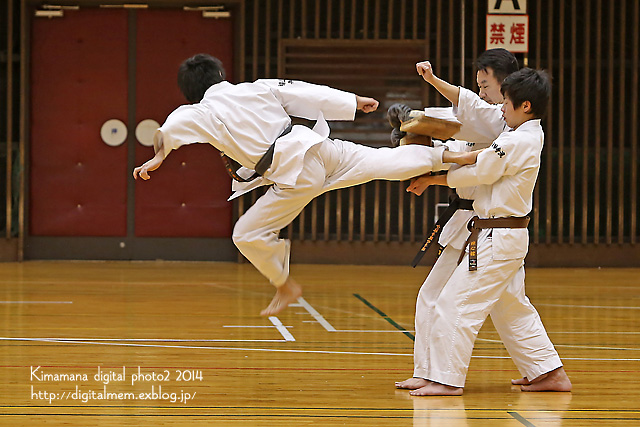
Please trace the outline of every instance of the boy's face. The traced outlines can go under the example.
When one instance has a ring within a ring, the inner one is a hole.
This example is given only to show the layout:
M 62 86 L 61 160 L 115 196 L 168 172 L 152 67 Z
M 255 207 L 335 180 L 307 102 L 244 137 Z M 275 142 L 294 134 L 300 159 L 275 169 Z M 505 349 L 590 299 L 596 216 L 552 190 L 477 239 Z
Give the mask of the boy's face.
M 490 104 L 498 104 L 503 102 L 503 97 L 501 93 L 501 84 L 495 76 L 492 68 L 488 68 L 485 70 L 478 70 L 477 75 L 477 82 L 479 89 L 479 97 Z
M 505 95 L 501 110 L 505 121 L 508 126 L 513 129 L 517 129 L 520 125 L 531 118 L 530 108 L 531 108 L 529 101 L 526 101 L 519 106 L 515 106 L 509 97 Z

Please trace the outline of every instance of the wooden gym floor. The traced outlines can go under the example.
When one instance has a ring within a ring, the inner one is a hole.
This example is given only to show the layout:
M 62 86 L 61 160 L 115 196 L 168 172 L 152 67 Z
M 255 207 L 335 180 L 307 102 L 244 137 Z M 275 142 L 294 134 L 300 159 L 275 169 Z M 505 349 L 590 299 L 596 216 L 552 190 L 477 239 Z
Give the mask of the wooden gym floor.
M 249 264 L 145 262 L 29 262 L 0 264 L 0 314 L 3 322 L 0 337 L 0 425 L 137 426 L 149 425 L 317 426 L 640 426 L 640 269 L 528 269 L 527 293 L 538 310 L 574 384 L 573 393 L 522 393 L 508 382 L 519 375 L 488 320 L 476 344 L 463 397 L 411 397 L 406 390 L 396 390 L 393 382 L 411 377 L 414 301 L 428 268 L 307 265 L 293 265 L 291 274 L 304 285 L 303 301 L 273 318 L 258 316 L 271 298 L 274 290 Z

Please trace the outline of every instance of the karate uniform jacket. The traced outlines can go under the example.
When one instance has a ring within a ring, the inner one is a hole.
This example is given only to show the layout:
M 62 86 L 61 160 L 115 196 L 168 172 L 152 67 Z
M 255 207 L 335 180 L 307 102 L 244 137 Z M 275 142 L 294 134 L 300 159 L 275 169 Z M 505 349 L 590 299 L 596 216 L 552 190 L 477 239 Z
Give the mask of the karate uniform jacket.
M 476 164 L 467 166 L 450 168 L 447 178 L 448 186 L 459 188 L 475 186 L 474 201 L 474 211 L 481 218 L 524 217 L 532 210 L 533 192 L 539 171 L 541 154 L 544 141 L 544 135 L 539 118 L 525 122 L 516 129 L 502 134 L 486 149 L 479 153 Z M 506 229 L 497 228 L 492 230 L 493 254 L 495 260 L 504 260 L 524 258 L 528 250 L 529 241 L 528 228 Z M 487 233 L 491 230 L 482 230 Z
M 263 176 L 247 183 L 233 181 L 232 188 L 235 192 L 230 200 L 261 185 L 275 183 L 284 187 L 294 187 L 303 166 L 304 155 L 309 148 L 325 140 L 330 133 L 326 120 L 354 120 L 357 104 L 355 95 L 325 86 L 290 80 L 264 79 L 235 85 L 226 81 L 210 86 L 200 103 L 181 106 L 172 112 L 154 135 L 154 147 L 156 151 L 163 145 L 165 157 L 173 150 L 192 143 L 208 143 L 246 168 L 253 170 L 256 164 L 273 143 L 277 141 L 271 166 Z M 279 137 L 291 121 L 291 116 L 317 121 L 313 129 L 300 125 L 293 126 L 291 132 L 284 136 Z
M 502 117 L 501 104 L 490 104 L 480 98 L 476 93 L 460 86 L 458 105 L 451 108 L 451 117 L 457 119 L 462 125 L 460 129 L 454 136 L 454 140 L 444 143 L 450 151 L 461 152 L 487 148 L 503 132 L 510 130 Z M 439 244 L 444 247 L 451 246 L 457 249 L 462 249 L 470 233 L 467 228 L 467 224 L 474 215 L 474 211 L 462 210 L 457 210 L 444 227 L 439 239 Z M 456 192 L 460 198 L 473 200 L 475 196 L 475 187 L 456 188 Z

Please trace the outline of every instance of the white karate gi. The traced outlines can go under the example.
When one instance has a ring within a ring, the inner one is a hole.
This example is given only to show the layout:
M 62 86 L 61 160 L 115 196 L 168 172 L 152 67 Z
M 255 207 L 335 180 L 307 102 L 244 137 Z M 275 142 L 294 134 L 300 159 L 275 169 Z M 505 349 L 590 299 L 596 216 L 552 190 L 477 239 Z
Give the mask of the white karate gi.
M 437 110 L 436 116 L 458 120 L 462 125 L 459 131 L 454 136 L 454 140 L 443 143 L 447 149 L 454 152 L 468 152 L 474 150 L 483 149 L 491 145 L 498 136 L 509 129 L 502 118 L 501 105 L 488 104 L 475 93 L 465 88 L 460 87 L 458 107 L 444 109 L 439 107 L 431 108 L 425 108 L 425 113 L 429 114 L 429 110 Z M 474 211 L 464 210 L 458 210 L 444 226 L 439 239 L 439 244 L 444 247 L 451 246 L 458 249 L 462 248 L 469 234 L 467 227 L 468 222 L 474 215 Z M 464 199 L 473 199 L 474 187 L 455 189 L 458 196 Z M 444 166 L 449 167 L 450 163 Z M 436 146 L 440 143 L 436 141 Z
M 562 366 L 561 362 L 546 333 L 538 314 L 524 294 L 524 269 L 522 261 L 528 246 L 528 233 L 524 254 L 514 253 L 515 258 L 520 260 L 520 265 L 510 279 L 502 278 L 502 284 L 497 284 L 497 289 L 504 288 L 503 292 L 497 292 L 486 300 L 488 307 L 484 315 L 462 327 L 467 338 L 457 351 L 454 345 L 448 346 L 448 351 L 434 347 L 442 344 L 442 331 L 437 330 L 448 321 L 442 318 L 444 307 L 453 304 L 467 289 L 455 280 L 469 280 L 465 278 L 452 278 L 452 274 L 463 275 L 484 274 L 486 279 L 487 271 L 468 272 L 468 262 L 463 261 L 458 268 L 460 251 L 469 234 L 466 225 L 475 212 L 458 210 L 444 228 L 440 240 L 445 249 L 435 264 L 420 290 L 416 307 L 416 338 L 414 354 L 414 377 L 426 378 L 455 386 L 463 386 L 476 334 L 489 313 L 500 336 L 522 375 L 531 379 Z M 486 144 L 486 139 L 508 129 L 501 116 L 500 106 L 490 105 L 481 100 L 475 93 L 461 88 L 458 108 L 453 111 L 464 125 L 469 125 L 480 134 L 472 136 L 482 141 L 476 149 Z M 459 187 L 463 185 L 474 184 L 473 180 L 454 184 L 461 198 L 484 198 L 485 185 L 479 194 L 475 194 L 475 187 Z M 487 242 L 479 242 L 479 256 L 491 254 L 491 248 L 486 248 Z M 500 282 L 500 278 L 493 273 L 488 276 L 488 287 L 493 279 Z M 503 268 L 497 260 L 488 271 Z M 523 206 L 520 217 L 530 211 L 531 206 Z M 540 128 L 540 151 L 542 147 L 542 129 Z M 513 234 L 527 230 L 508 230 Z M 451 172 L 455 182 L 458 172 Z M 442 368 L 446 361 L 452 362 L 446 368 Z M 487 218 L 479 210 L 478 215 Z M 489 229 L 482 232 L 488 236 Z M 485 297 L 481 292 L 479 299 Z M 494 229 L 499 233 L 504 230 Z M 457 364 L 458 370 L 452 367 Z
M 289 224 L 312 199 L 326 191 L 359 184 L 377 179 L 404 180 L 442 167 L 442 153 L 445 149 L 413 145 L 394 148 L 372 148 L 345 141 L 328 139 L 329 128 L 325 120 L 354 120 L 357 104 L 355 95 L 328 87 L 290 80 L 259 80 L 255 82 L 235 85 L 225 81 L 209 87 L 201 103 L 182 106 L 172 112 L 154 137 L 154 147 L 164 146 L 165 156 L 173 149 L 193 143 L 208 143 L 251 170 L 277 138 L 272 165 L 263 176 L 248 183 L 234 183 L 235 197 L 261 185 L 273 184 L 237 222 L 233 232 L 233 241 L 244 256 L 277 287 L 284 284 L 289 274 L 290 241 L 278 238 L 278 232 Z M 297 124 L 286 136 L 278 137 L 290 122 L 290 115 L 317 121 L 313 130 Z

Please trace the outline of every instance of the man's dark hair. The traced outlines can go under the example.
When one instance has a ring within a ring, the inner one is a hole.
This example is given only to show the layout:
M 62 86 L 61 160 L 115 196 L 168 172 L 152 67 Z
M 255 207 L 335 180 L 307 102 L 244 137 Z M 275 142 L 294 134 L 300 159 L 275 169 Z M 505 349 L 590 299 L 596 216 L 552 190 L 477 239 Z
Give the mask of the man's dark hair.
M 504 97 L 508 97 L 513 104 L 514 108 L 517 108 L 527 101 L 531 102 L 531 111 L 535 118 L 542 118 L 546 112 L 547 107 L 551 92 L 551 83 L 548 74 L 542 70 L 536 70 L 529 68 L 524 68 L 506 77 L 501 86 L 501 91 Z
M 197 54 L 185 60 L 180 66 L 178 72 L 178 85 L 181 91 L 187 100 L 192 103 L 200 102 L 204 96 L 207 89 L 211 86 L 225 80 L 226 76 L 222 63 L 219 59 L 207 54 Z
M 509 74 L 519 70 L 518 62 L 515 56 L 508 50 L 502 48 L 488 49 L 480 55 L 475 62 L 475 64 L 478 70 L 487 72 L 488 67 L 492 69 L 494 75 L 500 84 Z

